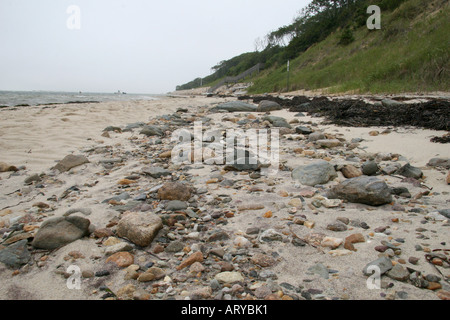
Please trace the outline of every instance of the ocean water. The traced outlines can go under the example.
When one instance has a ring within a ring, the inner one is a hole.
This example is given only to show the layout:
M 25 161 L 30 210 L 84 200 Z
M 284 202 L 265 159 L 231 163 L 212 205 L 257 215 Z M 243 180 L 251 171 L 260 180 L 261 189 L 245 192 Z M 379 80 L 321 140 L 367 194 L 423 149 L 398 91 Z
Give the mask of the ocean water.
M 154 100 L 162 97 L 162 95 L 144 94 L 101 93 L 68 92 L 56 92 L 34 91 L 0 91 L 0 108 L 5 107 L 31 106 L 56 104 L 79 103 L 95 102 L 118 101 L 147 100 Z

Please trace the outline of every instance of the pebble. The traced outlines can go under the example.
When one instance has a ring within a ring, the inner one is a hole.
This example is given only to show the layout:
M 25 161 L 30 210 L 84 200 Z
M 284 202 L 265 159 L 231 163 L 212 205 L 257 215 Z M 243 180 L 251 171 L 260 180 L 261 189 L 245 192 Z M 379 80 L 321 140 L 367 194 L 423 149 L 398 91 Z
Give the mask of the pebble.
M 244 278 L 240 272 L 235 272 L 225 271 L 227 272 L 222 272 L 217 274 L 214 278 L 221 283 L 228 283 L 243 282 L 244 280 Z
M 268 255 L 260 253 L 256 253 L 251 259 L 251 261 L 255 264 L 260 266 L 261 267 L 269 267 L 273 266 L 276 262 L 276 260 L 272 257 Z
M 192 254 L 184 260 L 182 261 L 180 265 L 178 265 L 176 269 L 179 270 L 181 270 L 191 265 L 196 262 L 203 262 L 203 254 L 199 251 Z
M 134 257 L 131 253 L 127 252 L 119 252 L 112 254 L 106 261 L 106 263 L 113 263 L 120 268 L 125 268 L 133 264 L 134 262 Z
M 335 221 L 337 222 L 327 225 L 327 229 L 332 231 L 339 232 L 346 231 L 348 229 L 346 225 L 343 223 L 339 221 Z

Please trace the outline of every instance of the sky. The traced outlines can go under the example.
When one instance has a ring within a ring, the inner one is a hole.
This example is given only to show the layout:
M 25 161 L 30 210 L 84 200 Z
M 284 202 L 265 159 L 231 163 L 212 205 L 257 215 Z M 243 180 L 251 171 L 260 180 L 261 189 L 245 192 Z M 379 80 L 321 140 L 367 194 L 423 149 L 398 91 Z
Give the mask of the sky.
M 255 40 L 284 25 L 288 25 L 310 1 L 306 0 L 221 0 L 167 0 L 161 1 L 143 0 L 0 0 L 0 90 L 26 91 L 33 90 L 84 92 L 115 92 L 119 90 L 130 93 L 164 93 L 175 90 L 176 86 L 210 74 L 211 68 L 219 62 L 243 53 L 255 51 Z

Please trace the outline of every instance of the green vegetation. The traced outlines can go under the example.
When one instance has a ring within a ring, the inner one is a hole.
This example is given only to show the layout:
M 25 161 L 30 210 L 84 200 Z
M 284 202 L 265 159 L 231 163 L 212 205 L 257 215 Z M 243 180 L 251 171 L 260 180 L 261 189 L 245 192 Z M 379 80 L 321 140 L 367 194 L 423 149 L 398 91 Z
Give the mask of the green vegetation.
M 215 73 L 203 79 L 203 85 L 208 86 L 226 76 L 234 76 L 260 62 L 265 64 L 265 70 L 251 79 L 254 84 L 250 89 L 250 93 L 283 92 L 303 89 L 307 90 L 324 89 L 331 93 L 351 91 L 362 93 L 426 92 L 440 90 L 447 91 L 449 87 L 450 35 L 449 4 L 447 0 L 313 0 L 292 23 L 268 34 L 264 41 L 259 40 L 259 51 L 244 54 L 220 63 L 213 68 Z M 381 10 L 381 30 L 368 30 L 366 22 L 370 15 L 366 12 L 368 5 L 377 4 Z M 287 76 L 286 63 L 290 59 L 290 85 L 287 89 Z

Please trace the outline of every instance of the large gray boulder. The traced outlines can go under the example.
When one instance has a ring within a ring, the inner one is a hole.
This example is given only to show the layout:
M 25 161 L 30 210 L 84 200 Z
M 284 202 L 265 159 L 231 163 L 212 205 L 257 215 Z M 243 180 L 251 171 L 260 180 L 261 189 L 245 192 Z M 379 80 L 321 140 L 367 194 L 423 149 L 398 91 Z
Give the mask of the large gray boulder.
M 292 173 L 292 179 L 297 180 L 304 185 L 310 186 L 314 186 L 320 184 L 324 184 L 333 179 L 337 177 L 337 173 L 332 165 L 326 161 L 321 160 L 308 165 L 295 168 Z
M 231 101 L 233 102 L 228 102 L 221 104 L 220 104 L 210 110 L 212 111 L 216 111 L 223 110 L 229 112 L 257 112 L 257 106 L 249 104 L 244 102 L 238 101 Z
M 283 108 L 277 102 L 268 100 L 262 100 L 259 104 L 257 110 L 259 112 L 268 112 L 273 111 L 280 110 Z
M 328 193 L 327 198 L 334 199 L 336 198 L 348 201 L 354 203 L 360 203 L 375 206 L 386 204 L 392 202 L 392 195 L 390 189 L 385 182 L 375 177 L 363 176 L 349 179 L 333 187 Z
M 36 234 L 32 243 L 33 247 L 42 249 L 51 250 L 61 247 L 81 238 L 85 236 L 89 235 L 90 220 L 76 216 L 69 216 L 67 217 L 61 217 L 49 219 L 43 223 Z

